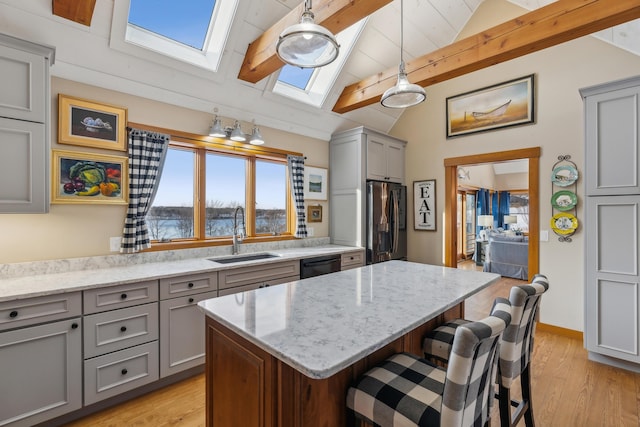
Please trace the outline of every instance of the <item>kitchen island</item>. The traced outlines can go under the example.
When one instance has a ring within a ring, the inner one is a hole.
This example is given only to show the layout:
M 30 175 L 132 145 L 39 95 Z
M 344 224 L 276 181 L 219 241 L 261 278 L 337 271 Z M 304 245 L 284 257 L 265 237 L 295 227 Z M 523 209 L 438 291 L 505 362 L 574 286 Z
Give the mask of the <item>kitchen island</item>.
M 407 351 L 420 354 L 423 334 L 448 319 L 463 316 L 463 300 L 500 279 L 500 275 L 400 261 L 382 263 L 200 302 L 199 306 L 206 314 L 206 360 L 207 426 L 214 426 L 342 426 L 347 425 L 345 401 L 346 390 L 361 374 L 393 353 Z

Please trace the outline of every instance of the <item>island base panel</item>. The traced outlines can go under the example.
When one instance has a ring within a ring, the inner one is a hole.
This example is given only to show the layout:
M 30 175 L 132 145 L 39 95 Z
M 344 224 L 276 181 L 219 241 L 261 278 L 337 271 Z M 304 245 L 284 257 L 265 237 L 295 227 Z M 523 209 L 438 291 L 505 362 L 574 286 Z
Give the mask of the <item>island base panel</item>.
M 463 307 L 458 305 L 388 344 L 373 353 L 326 379 L 315 379 L 308 377 L 207 316 L 206 321 L 207 332 L 206 337 L 206 422 L 208 427 L 223 427 L 231 425 L 240 425 L 248 427 L 300 427 L 353 425 L 353 419 L 349 421 L 345 402 L 347 390 L 365 372 L 393 354 L 404 351 L 420 355 L 422 351 L 422 340 L 426 332 L 433 329 L 445 321 L 461 316 Z

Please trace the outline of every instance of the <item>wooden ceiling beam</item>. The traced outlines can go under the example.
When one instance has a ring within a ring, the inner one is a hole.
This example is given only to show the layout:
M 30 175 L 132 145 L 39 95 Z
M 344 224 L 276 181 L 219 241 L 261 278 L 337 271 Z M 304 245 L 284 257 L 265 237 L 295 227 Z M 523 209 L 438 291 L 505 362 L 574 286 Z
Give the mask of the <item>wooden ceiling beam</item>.
M 281 68 L 284 64 L 276 54 L 276 47 L 279 36 L 286 28 L 299 22 L 304 9 L 304 1 L 288 14 L 266 31 L 249 45 L 239 73 L 238 78 L 247 82 L 256 83 Z M 312 3 L 312 9 L 316 23 L 323 26 L 333 33 L 336 34 L 371 14 L 393 0 L 319 0 Z
M 53 0 L 52 9 L 53 14 L 79 23 L 87 26 L 91 25 L 92 18 L 95 6 L 96 0 Z
M 444 81 L 590 34 L 640 17 L 640 0 L 558 0 L 558 1 L 501 24 L 406 63 L 406 69 L 410 81 L 423 87 Z M 385 90 L 396 84 L 398 69 L 394 67 L 346 87 L 334 106 L 333 112 L 344 113 L 378 102 Z

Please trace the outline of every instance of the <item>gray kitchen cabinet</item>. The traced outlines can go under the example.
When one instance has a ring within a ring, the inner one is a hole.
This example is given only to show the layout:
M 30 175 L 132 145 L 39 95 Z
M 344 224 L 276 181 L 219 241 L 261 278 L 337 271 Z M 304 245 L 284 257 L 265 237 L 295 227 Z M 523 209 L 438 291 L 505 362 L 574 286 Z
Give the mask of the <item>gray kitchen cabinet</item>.
M 0 33 L 0 123 L 0 139 L 3 143 L 0 147 L 0 182 L 9 182 L 13 184 L 0 187 L 0 213 L 46 213 L 49 208 L 49 183 L 50 119 L 50 84 L 49 67 L 54 61 L 55 48 L 29 42 Z
M 360 267 L 365 265 L 365 260 L 366 262 L 364 250 L 359 250 L 357 251 L 348 252 L 341 254 L 341 271 Z
M 218 279 L 218 272 L 185 275 L 160 279 L 160 329 L 161 333 L 160 342 L 160 377 L 165 377 L 205 363 L 205 346 L 204 315 L 197 307 L 197 303 L 202 300 L 217 297 Z
M 230 268 L 219 271 L 219 295 L 222 296 L 234 293 L 287 282 L 300 279 L 300 260 L 292 260 L 290 261 L 272 262 L 256 265 Z
M 329 195 L 331 203 L 329 209 L 329 234 L 333 244 L 362 247 L 366 246 L 365 218 L 366 200 L 366 183 L 367 179 L 404 183 L 404 157 L 406 142 L 396 138 L 362 127 L 334 134 L 330 140 L 329 182 Z
M 640 261 L 638 257 L 640 250 L 640 150 L 640 135 L 637 131 L 640 127 L 640 77 L 636 77 L 580 90 L 584 100 L 585 128 L 585 176 L 586 205 L 584 221 L 585 243 L 585 345 L 591 359 L 604 363 L 639 370 L 640 354 Z
M 30 426 L 81 408 L 82 404 L 82 330 L 80 317 L 81 311 L 81 300 L 80 293 L 39 297 L 0 303 L 1 330 L 0 335 L 0 366 L 2 370 L 0 385 L 0 425 L 23 426 Z
M 133 283 L 84 291 L 85 310 L 84 323 L 84 404 L 89 405 L 159 380 L 158 281 L 146 281 L 138 283 Z

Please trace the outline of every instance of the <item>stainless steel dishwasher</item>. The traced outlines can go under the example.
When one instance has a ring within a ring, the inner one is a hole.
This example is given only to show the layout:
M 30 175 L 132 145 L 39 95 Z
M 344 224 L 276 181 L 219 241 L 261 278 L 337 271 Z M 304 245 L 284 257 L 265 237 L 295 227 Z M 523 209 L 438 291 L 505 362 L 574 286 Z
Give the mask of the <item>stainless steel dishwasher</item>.
M 332 255 L 301 259 L 300 262 L 300 278 L 302 279 L 321 275 L 341 271 L 341 256 L 339 255 Z

